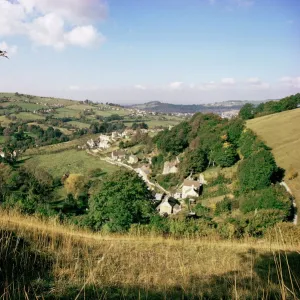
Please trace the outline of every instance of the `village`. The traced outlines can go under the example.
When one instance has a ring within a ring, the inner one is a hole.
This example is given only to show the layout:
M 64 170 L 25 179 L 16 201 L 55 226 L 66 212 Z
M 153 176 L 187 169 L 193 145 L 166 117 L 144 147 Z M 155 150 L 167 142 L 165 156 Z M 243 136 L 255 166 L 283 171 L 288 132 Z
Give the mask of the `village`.
M 100 157 L 98 158 L 111 164 L 126 168 L 136 172 L 144 181 L 152 192 L 153 197 L 153 201 L 156 205 L 156 209 L 161 216 L 166 216 L 175 215 L 181 212 L 186 212 L 188 216 L 192 216 L 195 214 L 191 208 L 196 204 L 196 199 L 200 196 L 204 184 L 207 184 L 202 173 L 196 179 L 190 174 L 181 184 L 177 186 L 175 191 L 169 191 L 164 188 L 157 182 L 152 182 L 150 177 L 152 170 L 151 168 L 153 153 L 151 153 L 142 158 L 139 156 L 133 153 L 131 149 L 121 149 L 117 146 L 120 141 L 128 141 L 137 134 L 137 130 L 127 129 L 122 132 L 113 132 L 109 135 L 102 134 L 96 139 L 91 139 L 87 141 L 85 145 L 81 146 L 80 149 L 86 150 L 88 154 Z M 180 161 L 178 156 L 174 161 L 165 161 L 161 175 L 176 174 L 179 172 L 178 168 Z M 142 133 L 155 134 L 163 129 L 154 129 L 150 130 L 146 129 L 139 129 Z M 169 126 L 170 131 L 173 126 Z

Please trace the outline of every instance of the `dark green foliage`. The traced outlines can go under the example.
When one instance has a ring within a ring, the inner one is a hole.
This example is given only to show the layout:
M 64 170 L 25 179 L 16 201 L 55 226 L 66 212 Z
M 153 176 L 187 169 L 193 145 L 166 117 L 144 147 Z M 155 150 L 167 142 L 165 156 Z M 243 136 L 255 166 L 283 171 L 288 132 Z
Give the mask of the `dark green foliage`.
M 238 145 L 239 143 L 239 147 L 240 153 L 244 158 L 248 158 L 251 154 L 261 149 L 264 149 L 269 150 L 271 149 L 267 146 L 260 140 L 258 138 L 251 130 L 247 129 L 247 130 L 243 132 L 241 136 Z
M 267 229 L 272 227 L 276 224 L 285 220 L 286 220 L 286 216 L 284 211 L 276 209 L 264 209 L 260 210 L 256 213 L 251 212 L 244 216 L 245 227 L 244 229 L 246 234 L 250 236 L 259 236 L 263 235 L 266 231 Z
M 214 213 L 215 213 L 216 216 L 220 215 L 224 213 L 228 213 L 231 212 L 232 208 L 232 202 L 229 198 L 225 197 L 224 199 L 216 204 L 216 208 Z
M 253 211 L 263 209 L 278 209 L 284 211 L 286 216 L 289 216 L 291 210 L 291 206 L 292 202 L 289 195 L 284 188 L 279 185 L 274 186 L 276 187 L 268 187 L 264 189 L 256 191 L 252 191 L 248 193 L 241 196 L 240 199 L 240 208 L 243 213 L 247 213 Z
M 105 229 L 113 232 L 120 231 L 124 231 L 128 230 L 131 224 L 138 223 L 148 223 L 152 214 L 153 210 L 151 203 L 152 196 L 145 183 L 135 172 L 130 172 L 126 170 L 121 170 L 108 177 L 107 180 L 102 183 L 99 193 L 90 199 L 89 204 L 89 216 L 92 221 L 94 229 L 101 229 L 105 225 Z
M 170 153 L 173 155 L 177 155 L 184 151 L 188 146 L 189 144 L 188 139 L 188 135 L 191 129 L 191 128 L 188 122 L 183 122 L 178 125 L 172 128 L 170 131 L 166 130 L 159 133 L 154 139 L 154 141 L 159 149 L 164 152 Z
M 178 174 L 168 174 L 166 175 L 160 175 L 156 176 L 156 180 L 162 187 L 166 189 L 171 189 L 169 188 L 174 187 L 176 186 L 181 182 L 179 177 Z
M 148 129 L 148 125 L 146 123 L 142 122 L 134 122 L 131 127 L 133 130 L 142 129 Z
M 241 118 L 244 120 L 248 120 L 254 118 L 255 110 L 255 108 L 253 104 L 248 103 L 246 104 L 240 109 L 239 116 Z
M 156 174 L 161 173 L 163 170 L 164 160 L 164 156 L 161 154 L 157 155 L 159 156 L 154 156 L 151 160 L 152 163 L 151 166 L 153 173 Z
M 193 208 L 193 210 L 196 214 L 198 217 L 205 218 L 209 218 L 211 214 L 211 212 L 210 208 L 204 206 L 199 203 Z
M 238 119 L 233 119 L 230 121 L 227 129 L 228 141 L 236 147 L 238 146 L 239 140 L 243 131 L 245 127 L 245 123 L 243 120 L 236 118 Z
M 229 146 L 224 146 L 219 148 L 219 149 L 214 152 L 214 160 L 216 164 L 222 167 L 229 167 L 233 165 L 237 162 L 238 158 L 238 155 L 235 148 L 231 145 L 227 145 Z
M 193 173 L 193 174 L 202 172 L 207 168 L 208 164 L 208 159 L 206 154 L 205 151 L 200 148 L 199 148 L 192 151 L 191 150 L 186 152 L 183 160 L 180 164 L 180 172 L 183 177 L 185 177 L 191 173 Z
M 240 188 L 243 192 L 265 188 L 271 184 L 271 180 L 275 171 L 278 170 L 273 156 L 271 152 L 264 149 L 262 149 L 252 155 L 248 158 L 241 162 L 238 169 L 238 177 Z

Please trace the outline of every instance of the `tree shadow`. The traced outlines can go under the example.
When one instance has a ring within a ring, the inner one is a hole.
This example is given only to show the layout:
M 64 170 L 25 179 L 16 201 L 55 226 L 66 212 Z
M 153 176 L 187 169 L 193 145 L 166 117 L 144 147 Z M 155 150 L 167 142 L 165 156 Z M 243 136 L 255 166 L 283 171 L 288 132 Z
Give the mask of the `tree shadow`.
M 253 249 L 249 249 L 248 253 L 241 255 L 242 264 L 247 264 L 252 271 L 248 270 L 248 272 L 234 271 L 228 272 L 219 276 L 190 276 L 189 281 L 190 289 L 183 288 L 180 282 L 175 286 L 170 287 L 163 290 L 159 290 L 153 286 L 146 288 L 139 286 L 124 286 L 120 285 L 103 287 L 95 286 L 87 286 L 80 288 L 72 286 L 68 287 L 63 294 L 45 299 L 59 299 L 63 300 L 72 299 L 155 299 L 185 299 L 189 300 L 198 299 L 257 299 L 300 299 L 300 255 L 296 252 L 283 252 L 259 254 Z
M 43 292 L 51 280 L 52 276 L 51 272 L 52 260 L 50 256 L 34 250 L 30 244 L 22 238 L 16 236 L 14 232 L 9 230 L 0 229 L 0 295 L 1 299 L 5 297 L 5 299 L 23 299 L 27 298 L 31 299 L 32 293 Z

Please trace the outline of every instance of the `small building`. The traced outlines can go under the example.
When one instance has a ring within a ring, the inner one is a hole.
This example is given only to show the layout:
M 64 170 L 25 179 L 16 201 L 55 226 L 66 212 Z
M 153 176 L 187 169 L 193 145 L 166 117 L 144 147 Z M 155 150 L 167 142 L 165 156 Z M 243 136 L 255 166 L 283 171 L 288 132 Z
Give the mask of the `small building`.
M 159 202 L 163 200 L 164 196 L 164 194 L 158 193 L 156 193 L 155 196 L 155 201 L 159 201 Z
M 96 145 L 96 144 L 93 139 L 91 139 L 87 141 L 87 144 L 90 149 L 93 149 Z
M 113 133 L 112 131 L 111 138 L 113 140 L 117 140 L 121 138 L 123 136 L 118 132 L 114 131 Z
M 98 148 L 101 149 L 106 149 L 110 148 L 111 145 L 109 141 L 105 140 L 100 140 L 98 144 Z
M 163 216 L 167 216 L 172 214 L 176 214 L 181 211 L 182 208 L 180 202 L 174 198 L 172 197 L 166 196 L 157 207 L 156 209 L 159 213 L 159 214 Z
M 173 194 L 173 197 L 176 199 L 181 199 L 182 197 L 182 193 L 178 192 L 177 192 Z
M 187 179 L 185 179 L 183 183 L 182 190 L 182 198 L 185 199 L 191 197 L 198 197 L 200 194 L 202 184 L 198 181 L 191 180 Z
M 116 160 L 121 161 L 123 158 L 124 160 L 126 155 L 124 151 L 120 150 L 117 151 L 113 151 L 111 154 L 111 158 L 114 160 Z
M 134 164 L 138 163 L 139 160 L 137 156 L 133 155 L 130 155 L 128 159 L 128 163 L 130 164 Z
M 176 160 L 170 162 L 168 161 L 164 163 L 163 173 L 162 173 L 163 175 L 172 174 L 178 173 L 178 167 L 177 167 L 179 163 L 179 159 L 177 157 Z

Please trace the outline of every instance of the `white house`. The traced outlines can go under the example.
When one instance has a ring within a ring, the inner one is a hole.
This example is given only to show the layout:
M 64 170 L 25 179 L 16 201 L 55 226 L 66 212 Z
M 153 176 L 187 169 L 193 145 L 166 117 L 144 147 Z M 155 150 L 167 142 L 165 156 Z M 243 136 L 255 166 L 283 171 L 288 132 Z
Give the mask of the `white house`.
M 173 173 L 174 175 L 174 173 L 178 173 L 178 169 L 177 164 L 178 166 L 178 161 L 177 159 L 174 161 L 168 162 L 168 161 L 164 163 L 163 172 L 162 174 L 165 175 Z
M 89 148 L 93 149 L 96 145 L 93 139 L 87 141 L 87 146 L 88 144 Z
M 157 207 L 156 209 L 159 213 L 159 214 L 163 216 L 166 215 L 176 214 L 182 210 L 180 203 L 175 199 L 171 197 L 166 196 L 162 201 Z
M 131 164 L 136 164 L 138 161 L 138 157 L 134 155 L 130 155 L 128 159 L 128 163 Z
M 189 180 L 190 179 L 185 179 L 183 183 L 182 190 L 182 198 L 184 199 L 190 197 L 198 197 L 200 194 L 200 189 L 202 185 L 199 181 Z

